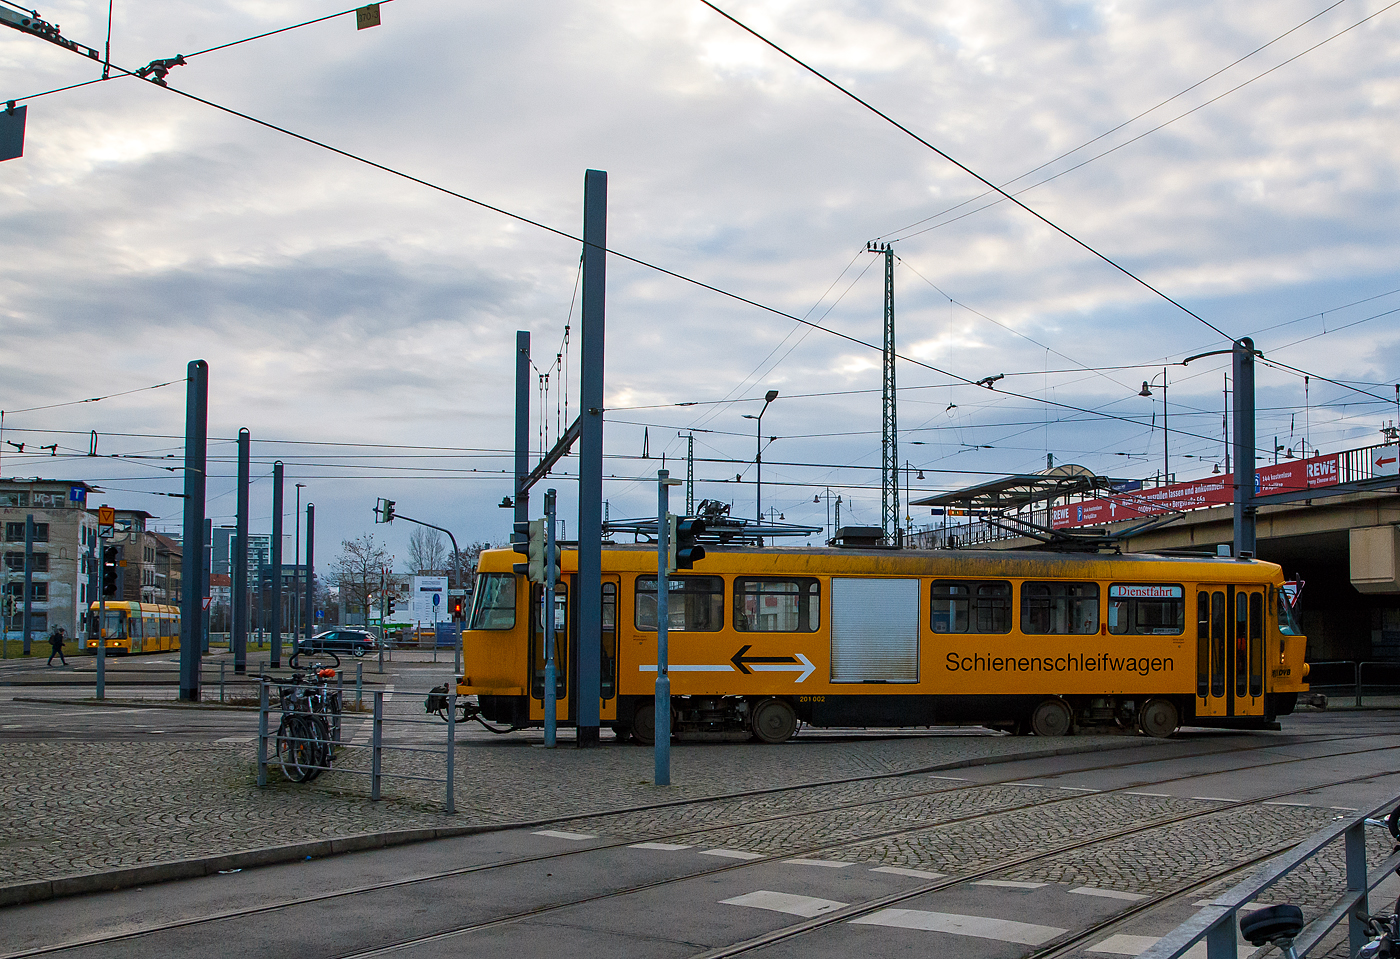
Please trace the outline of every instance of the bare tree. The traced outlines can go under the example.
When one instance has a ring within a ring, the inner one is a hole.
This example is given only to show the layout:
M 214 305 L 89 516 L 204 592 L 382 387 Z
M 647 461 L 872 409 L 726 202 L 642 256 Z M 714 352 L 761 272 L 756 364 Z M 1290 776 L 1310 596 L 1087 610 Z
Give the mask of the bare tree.
M 462 576 L 465 580 L 470 581 L 475 572 L 479 559 L 480 553 L 488 549 L 497 548 L 488 542 L 471 543 L 465 548 L 459 550 L 455 559 L 450 557 L 447 561 L 454 575 L 459 561 Z
M 436 575 L 446 568 L 448 553 L 440 533 L 426 527 L 416 527 L 410 537 L 408 563 L 411 571 L 419 575 Z
M 325 577 L 325 584 L 337 589 L 341 600 L 345 602 L 348 608 L 367 614 L 372 595 L 378 590 L 384 568 L 390 563 L 390 557 L 382 545 L 376 542 L 372 534 L 364 534 L 355 539 L 342 541 L 340 554 L 335 559 Z

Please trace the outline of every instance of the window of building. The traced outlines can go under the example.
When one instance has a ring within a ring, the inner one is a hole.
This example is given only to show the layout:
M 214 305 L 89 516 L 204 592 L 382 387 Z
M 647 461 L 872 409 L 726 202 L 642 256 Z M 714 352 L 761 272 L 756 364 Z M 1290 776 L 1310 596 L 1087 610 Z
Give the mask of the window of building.
M 1116 635 L 1179 635 L 1184 631 L 1185 613 L 1184 587 L 1177 585 L 1134 584 L 1112 584 L 1109 588 L 1107 623 L 1109 632 Z
M 476 630 L 503 630 L 515 628 L 515 595 L 516 591 L 515 576 L 510 573 L 480 573 L 478 577 L 473 596 L 473 604 L 468 628 Z
M 1011 610 L 1012 590 L 1009 582 L 978 582 L 934 581 L 931 590 L 930 628 L 936 633 L 1006 633 L 1010 631 L 1012 622 Z
M 668 603 L 669 619 L 668 630 L 685 631 L 719 631 L 723 625 L 723 581 L 722 577 L 685 576 L 668 578 Z M 636 582 L 635 622 L 638 629 L 653 631 L 657 629 L 657 577 L 639 576 Z
M 27 491 L 6 491 L 0 493 L 0 507 L 22 508 L 28 506 L 28 495 Z
M 51 492 L 35 491 L 30 494 L 30 508 L 59 509 L 68 507 L 67 492 Z
M 1099 626 L 1098 583 L 1027 582 L 1022 585 L 1021 623 L 1022 631 L 1028 634 L 1089 634 L 1098 632 Z
M 25 542 L 25 522 L 5 522 L 5 537 L 7 542 Z M 49 523 L 34 523 L 34 542 L 47 542 L 49 535 Z
M 814 578 L 737 578 L 734 589 L 734 627 L 740 631 L 785 632 L 814 632 L 820 627 L 820 583 Z
M 48 602 L 48 582 L 33 582 L 31 586 L 31 602 Z M 5 584 L 3 593 L 14 597 L 17 602 L 22 602 L 24 584 L 22 579 Z

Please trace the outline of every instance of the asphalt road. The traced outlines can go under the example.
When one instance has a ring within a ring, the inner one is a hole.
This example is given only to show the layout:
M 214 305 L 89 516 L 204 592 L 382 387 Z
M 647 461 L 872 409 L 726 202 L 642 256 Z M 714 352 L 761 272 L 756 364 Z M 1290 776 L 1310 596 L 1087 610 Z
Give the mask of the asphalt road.
M 1170 744 L 993 765 L 732 801 L 710 801 L 560 823 L 554 828 L 500 832 L 6 909 L 1 957 L 72 944 L 52 954 L 67 956 L 284 956 L 311 959 L 389 954 L 413 958 L 447 956 L 693 957 L 727 955 L 845 959 L 852 955 L 1021 958 L 1162 895 L 1163 903 L 1085 940 L 1069 956 L 1136 955 L 1195 910 L 1197 902 L 1230 881 L 1221 871 L 1309 834 L 1342 814 L 1400 794 L 1400 715 L 1389 713 L 1303 715 L 1286 721 L 1283 733 L 1186 733 Z M 1299 885 L 1278 887 L 1312 914 L 1338 877 L 1331 866 Z

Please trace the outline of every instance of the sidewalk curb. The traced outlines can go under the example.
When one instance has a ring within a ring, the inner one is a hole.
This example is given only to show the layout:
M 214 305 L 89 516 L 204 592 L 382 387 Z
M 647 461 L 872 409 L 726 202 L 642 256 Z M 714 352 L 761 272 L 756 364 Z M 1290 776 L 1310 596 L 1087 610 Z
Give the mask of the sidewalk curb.
M 1098 743 L 1033 750 L 1011 756 L 985 756 L 947 762 L 896 772 L 806 783 L 583 812 L 526 821 L 385 831 L 283 845 L 206 857 L 170 861 L 52 879 L 0 886 L 0 908 L 99 892 L 108 892 L 169 881 L 215 875 L 221 871 L 279 864 L 442 839 L 530 828 L 591 818 L 825 786 L 920 775 L 936 772 L 1125 748 L 1150 742 L 1139 737 L 1125 737 L 1121 743 Z
M 127 709 L 145 709 L 149 708 L 181 710 L 236 711 L 244 711 L 259 712 L 259 706 L 242 706 L 219 703 L 182 703 L 164 700 L 67 699 L 17 696 L 12 698 L 10 702 L 16 702 Z

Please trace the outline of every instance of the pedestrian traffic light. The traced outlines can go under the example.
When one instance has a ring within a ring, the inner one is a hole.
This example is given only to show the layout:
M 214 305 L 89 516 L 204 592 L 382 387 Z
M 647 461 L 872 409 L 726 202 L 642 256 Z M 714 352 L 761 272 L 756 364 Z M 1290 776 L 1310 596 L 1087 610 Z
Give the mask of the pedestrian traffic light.
M 107 545 L 103 547 L 102 560 L 102 596 L 108 598 L 118 596 L 119 578 L 119 570 L 118 566 L 120 551 L 118 546 Z
M 396 595 L 391 593 L 386 597 L 385 606 L 386 615 L 392 614 L 395 610 Z
M 702 520 L 678 517 L 673 514 L 668 514 L 669 533 L 668 540 L 668 571 L 693 568 L 695 562 L 704 558 L 706 554 L 704 547 L 698 544 L 697 537 L 705 532 L 706 528 Z

